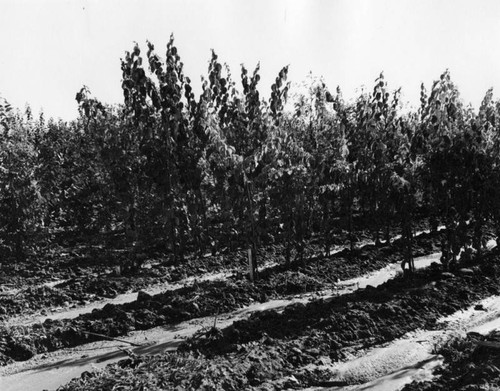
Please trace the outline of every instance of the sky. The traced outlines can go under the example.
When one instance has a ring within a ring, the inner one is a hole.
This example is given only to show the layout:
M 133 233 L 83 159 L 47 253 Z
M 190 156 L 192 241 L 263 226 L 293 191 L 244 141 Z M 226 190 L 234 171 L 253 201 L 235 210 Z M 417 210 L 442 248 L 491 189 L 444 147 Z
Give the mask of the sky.
M 43 109 L 45 116 L 70 120 L 77 116 L 76 92 L 84 85 L 88 86 L 94 96 L 106 103 L 122 103 L 120 58 L 137 43 L 146 53 L 146 40 L 153 43 L 159 56 L 163 55 L 171 33 L 175 35 L 175 42 L 184 65 L 185 74 L 192 79 L 199 91 L 200 75 L 206 75 L 212 48 L 217 52 L 220 61 L 228 63 L 234 76 L 240 75 L 240 63 L 252 70 L 259 61 L 261 68 L 261 93 L 268 98 L 272 81 L 283 66 L 290 65 L 289 81 L 300 83 L 310 73 L 323 77 L 327 86 L 333 91 L 339 84 L 346 98 L 353 99 L 364 85 L 370 90 L 382 70 L 391 89 L 402 87 L 404 101 L 417 106 L 422 81 L 429 88 L 444 70 L 449 69 L 465 103 L 478 107 L 487 89 L 492 87 L 499 98 L 500 84 L 500 1 L 494 0 L 164 0 L 0 0 L 0 96 L 22 110 L 28 102 L 35 112 Z

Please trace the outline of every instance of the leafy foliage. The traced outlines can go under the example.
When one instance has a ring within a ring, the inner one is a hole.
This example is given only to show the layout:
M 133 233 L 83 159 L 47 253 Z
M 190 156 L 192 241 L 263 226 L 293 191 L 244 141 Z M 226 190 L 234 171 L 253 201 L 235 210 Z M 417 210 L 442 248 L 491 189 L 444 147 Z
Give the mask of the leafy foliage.
M 417 213 L 430 218 L 435 228 L 439 220 L 448 227 L 448 237 L 443 249 L 451 263 L 471 235 L 475 248 L 480 251 L 484 224 L 491 220 L 500 230 L 500 171 L 499 104 L 489 89 L 478 112 L 464 106 L 447 70 L 434 82 L 429 92 L 421 85 L 421 104 L 417 112 L 401 113 L 399 90 L 391 91 L 382 73 L 375 81 L 372 92 L 363 92 L 353 103 L 345 103 L 339 88 L 333 94 L 321 79 L 310 77 L 299 87 L 292 88 L 288 78 L 288 66 L 280 70 L 266 99 L 259 88 L 260 66 L 251 71 L 242 65 L 238 82 L 213 51 L 199 96 L 195 94 L 172 35 L 162 58 L 150 42 L 144 54 L 137 43 L 121 62 L 124 104 L 114 107 L 103 104 L 84 86 L 76 95 L 81 117 L 70 123 L 33 119 L 29 109 L 22 115 L 4 101 L 0 101 L 0 209 L 0 238 L 5 254 L 20 259 L 56 233 L 97 236 L 109 231 L 122 235 L 121 246 L 133 249 L 161 249 L 178 262 L 189 252 L 206 253 L 245 245 L 257 261 L 262 243 L 284 242 L 286 259 L 303 258 L 306 241 L 318 234 L 328 254 L 336 234 L 346 230 L 355 248 L 354 219 L 362 219 L 369 227 L 377 244 L 387 241 L 390 225 L 399 224 L 408 249 L 404 265 L 412 269 L 413 222 Z

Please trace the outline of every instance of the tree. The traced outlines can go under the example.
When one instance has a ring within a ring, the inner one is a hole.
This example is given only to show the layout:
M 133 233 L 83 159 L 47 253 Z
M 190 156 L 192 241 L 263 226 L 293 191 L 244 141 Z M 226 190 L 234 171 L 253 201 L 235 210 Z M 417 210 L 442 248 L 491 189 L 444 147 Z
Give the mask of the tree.
M 3 130 L 0 136 L 0 238 L 4 256 L 13 257 L 19 262 L 25 259 L 28 250 L 32 250 L 37 243 L 37 237 L 44 211 L 44 203 L 36 176 L 36 165 L 37 153 L 33 145 L 33 138 L 36 124 L 30 118 L 25 122 L 19 113 L 15 114 L 7 102 L 0 102 L 0 124 Z

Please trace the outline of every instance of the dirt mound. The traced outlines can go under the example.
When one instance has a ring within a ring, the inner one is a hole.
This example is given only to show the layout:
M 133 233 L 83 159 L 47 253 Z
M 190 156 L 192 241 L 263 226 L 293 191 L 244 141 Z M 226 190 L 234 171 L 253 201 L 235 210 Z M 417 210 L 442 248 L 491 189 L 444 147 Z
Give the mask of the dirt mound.
M 20 291 L 14 295 L 8 295 L 0 296 L 0 313 L 3 317 L 20 314 L 26 314 L 35 312 L 43 308 L 62 306 L 68 306 L 72 303 L 90 299 L 92 295 L 84 293 L 43 286 L 37 287 L 29 287 Z
M 229 312 L 256 302 L 264 302 L 270 299 L 300 293 L 313 292 L 333 287 L 332 282 L 337 280 L 340 275 L 350 278 L 384 266 L 389 262 L 398 259 L 402 256 L 402 247 L 397 241 L 394 246 L 383 248 L 368 246 L 353 253 L 345 251 L 328 258 L 320 258 L 312 262 L 293 262 L 286 271 L 280 265 L 266 270 L 255 284 L 237 276 L 224 281 L 206 281 L 172 291 L 153 296 L 141 296 L 137 301 L 121 305 L 108 305 L 101 309 L 82 315 L 75 319 L 52 322 L 48 320 L 42 325 L 36 325 L 29 327 L 12 327 L 8 329 L 0 330 L 0 338 L 6 341 L 6 348 L 0 351 L 9 356 L 27 360 L 28 356 L 15 353 L 26 345 L 30 347 L 31 351 L 40 353 L 78 345 L 101 339 L 98 334 L 113 337 L 121 336 L 133 330 L 142 330 L 204 316 L 210 316 Z M 423 253 L 434 248 L 440 236 L 424 235 L 417 240 L 417 251 Z M 99 279 L 95 280 L 94 290 L 106 288 L 106 292 L 124 289 L 124 283 L 128 280 L 110 279 L 106 285 Z M 73 294 L 81 300 L 82 288 L 78 289 L 78 279 L 73 279 L 56 287 L 66 291 L 70 286 Z M 297 326 L 284 325 L 284 331 L 303 326 L 300 321 L 294 321 Z M 355 333 L 350 339 L 358 337 Z

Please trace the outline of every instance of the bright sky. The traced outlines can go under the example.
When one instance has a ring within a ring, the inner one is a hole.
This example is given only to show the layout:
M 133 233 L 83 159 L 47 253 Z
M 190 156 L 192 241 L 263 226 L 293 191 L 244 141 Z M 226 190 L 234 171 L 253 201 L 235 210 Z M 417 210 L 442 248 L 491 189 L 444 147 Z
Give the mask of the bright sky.
M 102 102 L 113 103 L 122 102 L 120 60 L 126 50 L 132 50 L 134 40 L 145 50 L 147 39 L 154 43 L 158 54 L 162 55 L 172 31 L 187 73 L 199 86 L 200 75 L 206 74 L 211 48 L 215 49 L 220 60 L 229 64 L 235 77 L 239 75 L 239 64 L 244 63 L 250 70 L 261 61 L 261 91 L 268 97 L 271 83 L 283 65 L 290 64 L 290 79 L 295 82 L 303 81 L 310 70 L 315 76 L 323 76 L 331 91 L 340 85 L 347 99 L 356 96 L 362 84 L 370 88 L 382 69 L 391 88 L 402 87 L 405 99 L 418 105 L 420 82 L 429 86 L 448 67 L 465 101 L 477 108 L 488 87 L 494 87 L 498 98 L 500 89 L 500 1 L 496 0 L 364 0 L 157 0 L 0 0 L 0 95 L 21 109 L 28 102 L 36 112 L 42 107 L 47 115 L 70 120 L 77 115 L 76 92 L 85 84 Z

